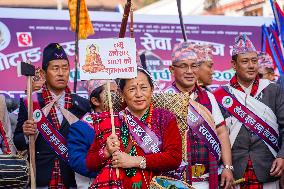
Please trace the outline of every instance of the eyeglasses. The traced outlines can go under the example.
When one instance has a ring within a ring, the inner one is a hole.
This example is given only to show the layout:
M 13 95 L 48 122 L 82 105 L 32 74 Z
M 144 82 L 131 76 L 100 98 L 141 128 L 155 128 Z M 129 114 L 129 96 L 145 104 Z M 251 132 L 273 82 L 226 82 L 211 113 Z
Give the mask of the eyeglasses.
M 189 67 L 191 70 L 195 70 L 198 69 L 199 65 L 195 63 L 190 64 L 192 65 L 185 64 L 187 63 L 181 63 L 183 64 L 177 65 L 173 64 L 172 66 L 183 70 L 189 70 Z

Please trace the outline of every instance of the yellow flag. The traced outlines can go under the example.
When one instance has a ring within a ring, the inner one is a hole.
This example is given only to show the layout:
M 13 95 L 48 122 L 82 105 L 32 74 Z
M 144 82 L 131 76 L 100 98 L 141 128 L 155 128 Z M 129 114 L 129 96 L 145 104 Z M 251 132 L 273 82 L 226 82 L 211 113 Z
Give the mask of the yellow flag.
M 90 35 L 94 34 L 95 33 L 89 16 L 85 0 L 80 0 L 80 7 L 79 32 L 79 39 L 85 39 Z M 69 0 L 68 3 L 69 10 L 70 16 L 71 29 L 75 32 L 76 28 L 76 17 L 77 1 L 79 0 Z

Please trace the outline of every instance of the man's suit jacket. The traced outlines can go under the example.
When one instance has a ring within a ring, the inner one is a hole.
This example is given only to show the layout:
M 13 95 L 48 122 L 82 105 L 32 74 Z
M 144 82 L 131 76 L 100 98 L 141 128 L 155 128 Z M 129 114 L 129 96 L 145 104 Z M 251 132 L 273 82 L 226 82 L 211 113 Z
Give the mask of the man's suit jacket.
M 254 133 L 244 126 L 242 126 L 232 147 L 232 154 L 234 170 L 234 178 L 238 179 L 242 178 L 244 173 L 247 166 L 248 159 L 250 158 L 252 162 L 255 173 L 259 182 L 270 182 L 280 179 L 275 177 L 270 176 L 270 170 L 273 162 L 275 158 L 266 145 L 262 139 L 261 139 Z M 266 105 L 273 111 L 277 118 L 277 121 L 279 125 L 279 135 L 280 150 L 277 155 L 277 157 L 284 158 L 284 145 L 280 145 L 284 143 L 284 94 L 281 90 L 281 87 L 277 84 L 271 83 L 256 97 L 258 100 Z M 222 112 L 226 115 L 223 117 L 227 117 L 230 115 L 226 112 Z
M 36 176 L 37 186 L 41 187 L 42 186 L 48 186 L 51 176 L 52 170 L 54 165 L 54 161 L 57 157 L 60 162 L 61 174 L 63 179 L 63 183 L 68 187 L 75 187 L 76 185 L 74 177 L 74 173 L 70 167 L 62 160 L 58 156 L 47 143 L 40 133 L 37 138 L 35 143 L 36 149 Z M 14 136 L 14 142 L 18 150 L 25 150 L 29 147 L 24 136 L 22 127 L 24 123 L 28 118 L 27 108 L 21 98 L 17 125 Z M 85 99 L 74 94 L 72 96 L 73 106 L 68 110 L 80 119 L 85 113 L 90 111 L 89 101 Z M 64 117 L 59 131 L 66 139 L 70 125 Z M 38 101 L 42 109 L 45 105 L 41 93 L 38 93 Z M 47 118 L 52 124 L 52 119 L 49 113 Z

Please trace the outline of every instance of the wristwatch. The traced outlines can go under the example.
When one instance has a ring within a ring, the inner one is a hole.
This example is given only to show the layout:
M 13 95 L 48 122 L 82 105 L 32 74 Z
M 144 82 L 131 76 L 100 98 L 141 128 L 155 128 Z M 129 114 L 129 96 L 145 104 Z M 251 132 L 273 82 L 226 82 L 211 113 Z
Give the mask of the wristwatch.
M 142 157 L 142 159 L 139 165 L 139 168 L 142 169 L 146 169 L 146 161 L 145 157 Z
M 234 171 L 234 167 L 231 165 L 222 165 L 221 167 L 224 169 L 228 169 L 232 171 Z

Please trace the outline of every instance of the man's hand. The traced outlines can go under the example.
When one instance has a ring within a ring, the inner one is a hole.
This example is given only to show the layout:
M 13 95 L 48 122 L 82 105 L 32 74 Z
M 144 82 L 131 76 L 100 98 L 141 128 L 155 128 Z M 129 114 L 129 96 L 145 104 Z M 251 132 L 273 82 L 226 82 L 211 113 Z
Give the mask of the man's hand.
M 280 158 L 276 158 L 273 162 L 270 172 L 270 175 L 276 177 L 280 177 L 284 169 L 284 159 Z
M 220 182 L 221 188 L 226 189 L 231 189 L 229 188 L 233 187 L 233 182 L 234 180 L 232 171 L 228 169 L 223 169 L 221 176 L 221 184 Z
M 36 125 L 34 121 L 32 120 L 28 120 L 24 122 L 23 127 L 23 131 L 24 135 L 28 136 L 33 135 L 35 135 L 37 131 Z

